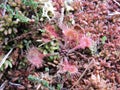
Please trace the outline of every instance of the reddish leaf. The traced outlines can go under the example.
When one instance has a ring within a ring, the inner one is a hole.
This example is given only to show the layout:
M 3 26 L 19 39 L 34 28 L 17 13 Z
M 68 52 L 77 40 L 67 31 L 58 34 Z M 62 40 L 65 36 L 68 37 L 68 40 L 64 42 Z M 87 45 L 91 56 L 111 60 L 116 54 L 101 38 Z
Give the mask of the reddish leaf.
M 58 36 L 56 32 L 54 27 L 52 25 L 48 24 L 45 26 L 45 30 L 51 35 L 57 38 Z
M 71 74 L 77 73 L 78 72 L 78 68 L 74 65 L 70 64 L 66 58 L 62 63 L 61 61 L 61 66 L 59 71 L 57 72 L 62 73 L 69 72 Z
M 42 67 L 44 55 L 38 51 L 39 50 L 35 47 L 33 47 L 29 49 L 27 54 L 27 58 L 29 62 L 30 60 L 30 63 L 37 67 L 37 68 Z
M 68 40 L 73 40 L 77 42 L 78 40 L 78 34 L 75 30 L 69 29 L 67 30 L 63 30 L 63 33 Z
M 80 48 L 85 49 L 87 46 L 89 48 L 92 44 L 92 39 L 88 37 L 84 36 L 81 38 L 80 37 L 79 43 L 80 44 L 76 46 L 75 49 Z

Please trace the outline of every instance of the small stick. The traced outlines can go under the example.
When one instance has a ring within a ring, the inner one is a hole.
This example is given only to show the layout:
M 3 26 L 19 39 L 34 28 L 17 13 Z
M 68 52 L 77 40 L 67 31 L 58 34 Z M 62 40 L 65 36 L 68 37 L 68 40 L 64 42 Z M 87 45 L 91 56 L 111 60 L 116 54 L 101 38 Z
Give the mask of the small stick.
M 87 67 L 79 78 L 76 82 L 70 89 L 71 90 L 76 86 L 85 74 L 89 68 L 89 67 L 93 62 L 95 60 L 92 60 Z
M 23 86 L 23 85 L 15 83 L 9 82 L 9 84 L 15 86 L 20 86 L 18 87 L 22 86 Z

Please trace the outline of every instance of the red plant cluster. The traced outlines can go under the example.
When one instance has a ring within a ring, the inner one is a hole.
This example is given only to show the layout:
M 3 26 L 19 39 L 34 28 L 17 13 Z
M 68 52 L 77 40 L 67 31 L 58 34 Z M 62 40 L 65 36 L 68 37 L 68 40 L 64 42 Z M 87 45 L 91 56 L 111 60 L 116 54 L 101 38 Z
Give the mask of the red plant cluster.
M 76 31 L 75 29 L 69 28 L 70 29 L 67 28 L 65 29 L 63 29 L 62 32 L 64 36 L 64 39 L 67 44 L 72 44 L 73 43 L 75 44 L 71 47 L 70 48 L 80 49 L 78 48 L 85 49 L 86 47 L 90 48 L 88 47 L 92 46 L 92 42 L 93 40 L 89 37 L 88 37 L 85 35 L 81 33 Z M 45 29 L 48 33 L 56 38 L 58 38 L 59 37 L 56 32 L 55 28 L 51 25 L 47 25 L 46 27 L 45 25 Z
M 67 30 L 63 30 L 63 33 L 65 37 L 65 39 L 68 39 L 65 41 L 72 42 L 76 43 L 74 47 L 71 48 L 77 49 L 82 48 L 80 49 L 85 49 L 86 47 L 90 48 L 91 45 L 92 47 L 92 42 L 93 40 L 89 37 L 88 37 L 85 35 L 80 33 L 73 29 L 69 29 Z M 67 43 L 70 44 L 72 43 Z
M 58 36 L 54 27 L 55 26 L 53 26 L 49 24 L 48 23 L 45 27 L 46 32 L 51 36 L 55 37 L 56 39 Z

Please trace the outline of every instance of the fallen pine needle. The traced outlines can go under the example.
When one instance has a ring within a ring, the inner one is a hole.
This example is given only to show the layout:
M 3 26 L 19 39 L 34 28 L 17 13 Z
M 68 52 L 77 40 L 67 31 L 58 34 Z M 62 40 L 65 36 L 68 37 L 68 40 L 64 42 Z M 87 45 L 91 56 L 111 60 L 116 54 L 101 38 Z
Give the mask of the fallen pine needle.
M 93 60 L 92 60 L 87 67 L 79 78 L 76 82 L 77 83 L 73 83 L 75 84 L 69 89 L 71 90 L 76 86 L 85 74 L 89 68 L 89 66 L 95 61 Z

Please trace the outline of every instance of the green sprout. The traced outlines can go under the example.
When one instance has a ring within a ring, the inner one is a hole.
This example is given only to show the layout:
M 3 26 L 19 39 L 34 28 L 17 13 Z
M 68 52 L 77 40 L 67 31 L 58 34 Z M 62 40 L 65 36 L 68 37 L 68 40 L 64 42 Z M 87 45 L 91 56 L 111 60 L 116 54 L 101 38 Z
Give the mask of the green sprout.
M 105 44 L 105 41 L 108 39 L 106 38 L 108 37 L 104 36 L 101 38 L 102 44 Z
M 13 66 L 12 63 L 12 59 L 7 59 L 9 60 L 6 60 L 0 69 L 0 71 L 4 71 L 5 69 L 9 67 L 10 68 L 14 67 Z

